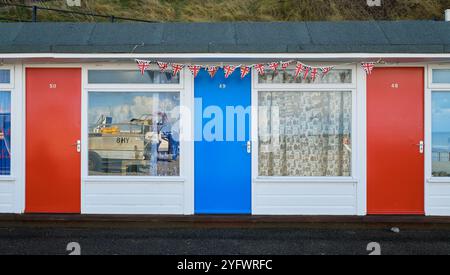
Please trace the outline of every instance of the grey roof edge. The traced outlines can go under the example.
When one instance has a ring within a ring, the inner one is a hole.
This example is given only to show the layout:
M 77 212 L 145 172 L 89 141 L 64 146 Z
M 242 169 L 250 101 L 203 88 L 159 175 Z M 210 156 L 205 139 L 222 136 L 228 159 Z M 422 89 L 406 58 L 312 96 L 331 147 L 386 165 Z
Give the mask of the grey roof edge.
M 439 21 L 411 21 L 340 21 L 326 22 L 322 21 L 292 22 L 229 22 L 207 23 L 65 23 L 0 23 L 0 31 L 4 33 L 0 38 L 0 53 L 197 53 L 392 53 L 450 53 L 450 23 Z

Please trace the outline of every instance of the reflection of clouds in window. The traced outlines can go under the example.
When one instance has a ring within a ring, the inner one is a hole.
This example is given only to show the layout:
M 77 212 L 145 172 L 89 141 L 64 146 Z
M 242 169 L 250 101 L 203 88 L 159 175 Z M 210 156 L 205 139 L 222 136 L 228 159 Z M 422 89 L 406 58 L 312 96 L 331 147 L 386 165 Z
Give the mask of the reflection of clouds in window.
M 435 90 L 432 94 L 432 175 L 436 177 L 446 177 L 450 176 L 450 104 L 450 91 L 437 92 Z
M 432 97 L 432 132 L 450 132 L 450 92 L 433 92 Z
M 178 118 L 177 112 L 179 103 L 179 96 L 171 93 L 114 93 L 102 92 L 100 93 L 90 93 L 89 102 L 90 107 L 88 120 L 90 125 L 95 124 L 101 115 L 111 116 L 114 123 L 119 123 L 128 122 L 133 118 L 138 118 L 145 114 L 154 114 L 158 112 L 163 112 L 167 114 L 170 119 L 174 120 Z M 157 106 L 157 110 L 153 110 L 155 106 Z

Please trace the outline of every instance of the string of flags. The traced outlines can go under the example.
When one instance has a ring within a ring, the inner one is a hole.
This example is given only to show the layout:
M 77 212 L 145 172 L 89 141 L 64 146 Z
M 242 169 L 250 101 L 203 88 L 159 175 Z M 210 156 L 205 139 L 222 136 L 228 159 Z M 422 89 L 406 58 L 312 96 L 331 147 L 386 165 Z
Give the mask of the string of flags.
M 135 60 L 142 75 L 144 75 L 145 71 L 149 69 L 152 63 L 157 65 L 161 72 L 171 72 L 175 77 L 183 68 L 187 67 L 194 77 L 197 77 L 198 73 L 203 69 L 213 78 L 221 67 L 223 69 L 224 77 L 227 78 L 237 70 L 239 70 L 241 79 L 245 78 L 251 71 L 253 68 L 259 75 L 263 76 L 268 72 L 274 73 L 280 70 L 285 71 L 293 63 L 295 66 L 294 74 L 296 78 L 302 77 L 304 79 L 310 77 L 313 82 L 319 75 L 322 79 L 332 70 L 337 66 L 319 66 L 321 67 L 310 66 L 298 61 L 293 60 L 265 63 L 252 64 L 248 65 L 244 64 L 236 65 L 207 65 L 185 64 L 137 59 Z M 365 62 L 361 63 L 361 66 L 367 75 L 371 75 L 376 64 L 380 63 L 380 61 L 375 62 Z

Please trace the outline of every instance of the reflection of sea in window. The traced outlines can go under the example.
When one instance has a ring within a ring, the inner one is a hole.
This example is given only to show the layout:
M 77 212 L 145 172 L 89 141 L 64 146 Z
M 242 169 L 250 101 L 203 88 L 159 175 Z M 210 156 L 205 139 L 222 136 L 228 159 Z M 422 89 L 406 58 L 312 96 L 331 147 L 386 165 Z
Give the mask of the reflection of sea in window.
M 352 99 L 351 92 L 304 92 L 295 91 L 291 92 L 259 92 L 259 124 L 258 128 L 259 138 L 259 176 L 351 176 L 351 147 Z
M 436 177 L 450 177 L 450 92 L 433 92 L 432 95 L 432 175 Z
M 137 92 L 89 92 L 89 112 L 88 116 L 89 126 L 89 175 L 126 175 L 149 176 L 179 176 L 179 170 L 179 93 Z
M 0 175 L 10 175 L 11 163 L 11 121 L 10 98 L 10 92 L 3 92 L 3 90 L 0 94 L 0 155 Z

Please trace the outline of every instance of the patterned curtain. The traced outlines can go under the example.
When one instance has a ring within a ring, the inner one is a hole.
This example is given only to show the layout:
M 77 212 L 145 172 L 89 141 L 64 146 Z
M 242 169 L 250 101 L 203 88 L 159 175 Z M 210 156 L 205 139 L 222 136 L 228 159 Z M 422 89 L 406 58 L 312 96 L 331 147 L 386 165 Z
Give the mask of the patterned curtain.
M 351 121 L 352 99 L 351 92 L 259 92 L 259 176 L 351 176 Z

